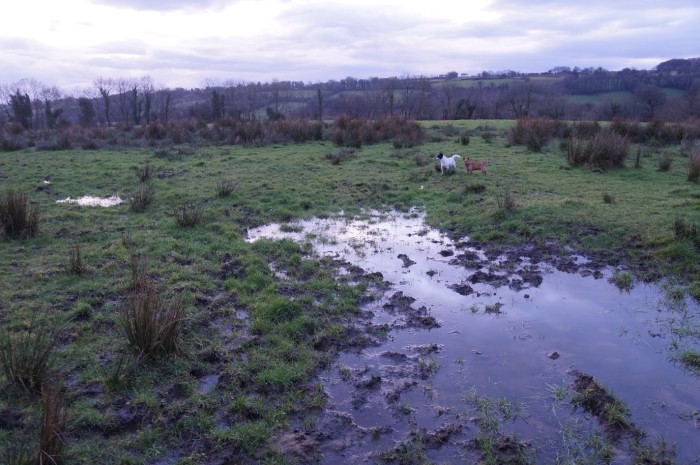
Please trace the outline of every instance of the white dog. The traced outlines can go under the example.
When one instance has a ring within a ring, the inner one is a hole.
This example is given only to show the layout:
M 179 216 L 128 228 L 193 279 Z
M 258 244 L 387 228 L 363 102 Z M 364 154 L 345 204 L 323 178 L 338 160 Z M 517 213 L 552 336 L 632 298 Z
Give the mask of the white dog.
M 446 170 L 456 170 L 456 163 L 455 159 L 462 157 L 458 154 L 454 154 L 449 157 L 445 156 L 441 151 L 436 158 L 437 161 L 439 159 L 441 172 L 444 176 Z

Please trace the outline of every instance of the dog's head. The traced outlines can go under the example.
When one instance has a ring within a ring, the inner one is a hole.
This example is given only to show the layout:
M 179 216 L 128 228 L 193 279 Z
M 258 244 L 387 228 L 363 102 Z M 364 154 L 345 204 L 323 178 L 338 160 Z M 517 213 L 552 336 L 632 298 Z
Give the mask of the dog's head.
M 436 158 L 436 160 L 442 160 L 442 159 L 444 156 L 442 152 L 439 152 L 439 153 Z

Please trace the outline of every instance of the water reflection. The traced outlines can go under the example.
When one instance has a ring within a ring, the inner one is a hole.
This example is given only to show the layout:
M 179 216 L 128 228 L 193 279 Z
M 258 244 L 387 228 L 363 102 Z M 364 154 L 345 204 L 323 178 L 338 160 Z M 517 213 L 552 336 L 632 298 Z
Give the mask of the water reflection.
M 350 446 L 341 454 L 328 452 L 323 463 L 362 457 L 403 437 L 408 430 L 436 428 L 448 418 L 455 418 L 466 411 L 465 393 L 472 389 L 489 396 L 504 396 L 527 405 L 528 415 L 507 427 L 535 444 L 543 464 L 554 458 L 550 448 L 572 409 L 554 412 L 548 397 L 553 386 L 569 386 L 572 380 L 569 370 L 573 368 L 592 375 L 631 409 L 631 420 L 653 439 L 661 437 L 677 445 L 679 463 L 700 463 L 699 429 L 694 419 L 700 406 L 700 383 L 697 377 L 670 359 L 677 344 L 697 344 L 696 340 L 684 341 L 678 337 L 679 326 L 697 325 L 698 305 L 690 301 L 677 302 L 677 311 L 668 308 L 664 293 L 654 285 L 639 284 L 626 294 L 610 284 L 611 270 L 586 270 L 587 259 L 574 256 L 574 260 L 584 267 L 583 273 L 565 273 L 545 264 L 534 265 L 524 256 L 510 266 L 507 273 L 485 261 L 483 251 L 469 247 L 467 238 L 458 247 L 447 236 L 425 227 L 421 215 L 373 215 L 361 221 L 336 218 L 304 221 L 280 229 L 280 225 L 268 225 L 248 232 L 249 241 L 265 238 L 284 238 L 311 242 L 316 253 L 344 259 L 370 272 L 381 272 L 394 289 L 416 299 L 414 307 L 425 306 L 442 326 L 431 330 L 413 328 L 393 330 L 385 344 L 356 353 L 341 353 L 337 367 L 322 376 L 334 410 L 348 414 L 360 428 L 384 428 L 380 439 Z M 524 286 L 493 286 L 473 279 L 476 273 L 503 275 L 502 283 L 511 283 L 535 267 L 543 280 L 526 281 Z M 359 377 L 378 376 L 382 379 L 381 389 L 367 393 L 357 389 L 357 382 L 346 379 L 349 372 Z M 433 363 L 437 368 L 426 377 L 415 380 L 401 371 L 411 365 Z M 377 322 L 391 322 L 401 317 L 384 311 L 385 300 L 371 304 Z M 463 460 L 463 450 L 433 451 L 432 460 Z M 467 284 L 474 292 L 464 295 L 452 289 Z M 474 259 L 456 263 L 452 257 L 466 254 Z M 426 355 L 419 348 L 437 344 L 437 349 Z M 629 463 L 629 457 L 620 456 L 615 463 Z M 496 314 L 486 311 L 498 307 Z

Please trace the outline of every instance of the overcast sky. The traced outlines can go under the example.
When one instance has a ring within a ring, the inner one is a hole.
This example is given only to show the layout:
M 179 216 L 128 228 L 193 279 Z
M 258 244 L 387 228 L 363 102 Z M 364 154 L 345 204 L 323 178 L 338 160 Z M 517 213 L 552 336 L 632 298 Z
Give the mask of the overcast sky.
M 315 82 L 351 76 L 357 78 L 442 74 L 451 71 L 473 74 L 486 70 L 546 71 L 556 66 L 650 69 L 668 59 L 700 56 L 700 0 L 464 0 L 460 1 L 434 0 L 178 0 L 8 0 L 0 9 L 0 84 L 9 84 L 26 76 L 70 91 L 90 86 L 96 77 L 137 77 L 148 75 L 158 84 L 169 87 L 201 87 L 206 79 L 245 81 L 289 80 Z

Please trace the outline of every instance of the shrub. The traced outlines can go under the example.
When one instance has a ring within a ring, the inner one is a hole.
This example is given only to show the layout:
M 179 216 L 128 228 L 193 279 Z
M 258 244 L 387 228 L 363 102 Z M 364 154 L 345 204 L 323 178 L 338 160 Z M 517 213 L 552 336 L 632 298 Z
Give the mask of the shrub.
M 27 195 L 8 189 L 0 197 L 0 236 L 6 236 L 10 238 L 25 238 L 35 236 L 38 232 L 39 215 L 38 206 L 29 204 Z
M 18 389 L 27 392 L 39 392 L 48 379 L 50 370 L 50 365 L 53 358 L 57 337 L 56 331 L 48 330 L 38 324 L 34 318 L 28 328 L 20 335 L 12 334 L 6 329 L 0 340 L 0 364 L 7 380 Z
M 181 205 L 180 209 L 176 212 L 175 217 L 176 224 L 181 227 L 193 227 L 199 224 L 201 221 L 203 213 L 203 207 L 202 207 L 191 201 L 186 201 Z
M 231 180 L 219 180 L 216 185 L 217 196 L 222 198 L 227 197 L 235 190 L 235 183 Z
M 569 136 L 572 136 L 584 138 L 589 138 L 595 136 L 601 129 L 601 124 L 597 121 L 579 121 L 573 123 L 570 128 L 570 132 Z
M 119 324 L 129 344 L 144 356 L 160 354 L 181 353 L 181 335 L 183 330 L 184 316 L 184 304 L 180 297 L 166 299 L 157 291 L 154 284 L 149 277 L 143 264 L 132 257 L 132 277 L 131 290 L 125 305 L 121 307 L 119 314 Z
M 688 169 L 687 180 L 690 181 L 696 182 L 696 183 L 700 181 L 700 150 L 690 155 L 688 159 Z
M 512 145 L 524 145 L 531 151 L 536 152 L 540 152 L 544 146 L 548 144 L 558 131 L 558 122 L 547 118 L 519 118 L 515 127 L 510 130 L 507 135 L 508 143 Z
M 567 145 L 567 153 L 569 163 L 574 166 L 586 166 L 604 168 L 622 167 L 628 152 L 629 143 L 627 139 L 612 131 L 601 131 L 592 138 L 586 139 L 575 137 L 570 138 Z
M 604 193 L 603 194 L 603 199 L 604 203 L 608 204 L 612 204 L 615 203 L 615 197 L 612 195 L 606 192 Z
M 610 130 L 617 134 L 622 136 L 633 142 L 638 143 L 644 142 L 644 129 L 640 123 L 636 122 L 632 122 L 617 118 L 614 118 L 610 126 Z
M 459 141 L 462 145 L 466 146 L 469 145 L 470 141 L 470 136 L 468 132 L 462 132 L 459 136 Z
M 132 211 L 137 212 L 144 212 L 146 209 L 152 202 L 154 198 L 154 188 L 149 184 L 145 183 L 140 186 L 138 190 L 133 193 L 130 199 L 130 207 Z

